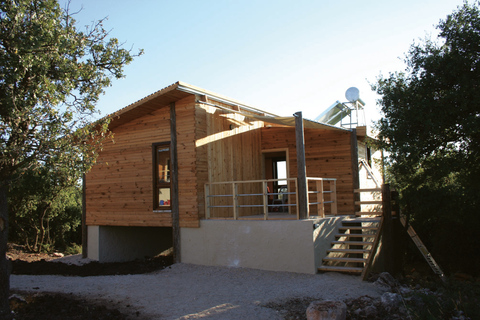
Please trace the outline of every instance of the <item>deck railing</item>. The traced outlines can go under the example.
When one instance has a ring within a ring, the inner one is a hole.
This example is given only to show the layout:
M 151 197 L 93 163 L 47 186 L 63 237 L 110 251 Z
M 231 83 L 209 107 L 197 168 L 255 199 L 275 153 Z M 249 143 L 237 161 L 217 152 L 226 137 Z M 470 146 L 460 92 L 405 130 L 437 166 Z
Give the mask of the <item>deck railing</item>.
M 217 218 L 250 219 L 299 219 L 297 185 L 297 178 L 285 178 L 283 179 L 273 179 L 219 182 L 205 183 L 205 207 L 206 219 Z M 318 178 L 307 178 L 308 188 L 308 208 L 307 217 L 314 216 L 325 217 L 325 205 L 330 203 L 330 214 L 337 215 L 336 179 Z M 213 210 L 220 211 L 220 214 L 212 214 Z M 274 191 L 273 185 L 277 185 Z
M 355 216 L 363 216 L 368 215 L 366 216 L 376 215 L 381 216 L 383 213 L 382 188 L 381 187 L 377 188 L 370 188 L 354 189 L 354 193 L 358 195 L 354 205 L 359 209 L 355 211 Z

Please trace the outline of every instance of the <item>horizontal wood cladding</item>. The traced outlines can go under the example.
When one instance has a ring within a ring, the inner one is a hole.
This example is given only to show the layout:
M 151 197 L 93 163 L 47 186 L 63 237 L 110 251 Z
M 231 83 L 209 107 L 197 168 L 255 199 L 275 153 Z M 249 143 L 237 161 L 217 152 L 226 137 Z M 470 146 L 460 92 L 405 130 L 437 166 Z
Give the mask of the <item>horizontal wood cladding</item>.
M 171 213 L 166 213 L 162 214 L 158 213 L 153 217 L 148 213 L 141 214 L 137 211 L 132 211 L 122 210 L 122 213 L 119 213 L 118 209 L 111 208 L 114 211 L 105 211 L 94 213 L 90 213 L 90 219 L 95 222 L 90 225 L 126 226 L 146 226 L 144 225 L 155 226 L 159 225 L 162 226 L 171 226 L 172 224 Z
M 179 219 L 180 227 L 199 227 L 199 218 L 197 198 L 197 191 L 198 187 L 197 180 L 196 171 L 195 128 L 195 101 L 193 99 L 180 103 L 176 103 L 175 108 L 176 112 L 177 144 L 178 181 L 179 187 Z
M 337 188 L 338 214 L 354 214 L 353 184 L 352 163 L 350 140 L 351 132 L 342 132 L 334 130 L 316 129 L 305 129 L 304 133 L 305 139 L 305 151 L 306 171 L 307 177 L 337 178 Z M 268 150 L 284 148 L 288 148 L 289 152 L 289 177 L 297 177 L 297 163 L 295 135 L 295 128 L 266 127 L 262 129 L 262 150 Z M 295 199 L 291 199 L 292 203 Z M 328 213 L 329 208 L 326 208 Z
M 148 114 L 130 121 L 114 128 L 114 140 L 106 143 L 98 159 L 96 164 L 86 176 L 86 225 L 139 226 L 172 226 L 171 211 L 153 211 L 152 158 L 152 143 L 170 141 L 170 110 L 168 105 Z M 195 159 L 194 118 L 194 97 L 190 96 L 176 102 L 179 179 L 179 190 L 180 226 L 198 227 L 198 216 L 197 203 L 190 198 L 196 198 L 196 182 L 194 165 Z

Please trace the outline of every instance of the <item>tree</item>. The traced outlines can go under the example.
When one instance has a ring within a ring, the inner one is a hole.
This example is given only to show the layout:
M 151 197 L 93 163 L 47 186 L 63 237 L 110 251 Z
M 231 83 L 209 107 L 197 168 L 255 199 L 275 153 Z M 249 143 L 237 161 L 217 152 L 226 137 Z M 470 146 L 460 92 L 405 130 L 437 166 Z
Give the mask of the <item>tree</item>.
M 404 211 L 411 215 L 412 221 L 445 267 L 452 271 L 460 270 L 474 272 L 480 270 L 480 252 L 476 243 L 477 232 L 480 227 L 480 215 L 478 211 L 480 198 L 480 18 L 479 1 L 473 4 L 465 3 L 436 26 L 439 31 L 436 41 L 428 39 L 419 44 L 412 45 L 406 57 L 406 72 L 391 73 L 387 78 L 379 77 L 372 87 L 382 97 L 379 101 L 384 117 L 376 124 L 382 147 L 388 151 L 389 173 L 400 192 Z
M 9 280 L 6 256 L 8 221 L 7 187 L 26 172 L 47 163 L 71 170 L 87 171 L 95 160 L 96 153 L 106 135 L 107 122 L 92 122 L 93 116 L 99 112 L 94 107 L 105 87 L 109 86 L 112 78 L 123 78 L 123 67 L 132 61 L 134 56 L 130 50 L 123 49 L 116 38 L 109 38 L 102 25 L 102 19 L 84 31 L 77 30 L 75 21 L 67 10 L 62 9 L 55 0 L 7 0 L 0 3 L 0 318 L 10 318 L 8 303 Z
M 77 176 L 72 176 L 72 172 L 54 164 L 44 164 L 37 168 L 28 170 L 10 186 L 8 194 L 9 212 L 9 241 L 25 245 L 29 250 L 36 251 L 59 249 L 65 250 L 71 244 L 81 244 L 82 197 L 80 184 L 78 182 L 80 178 L 80 169 L 73 172 Z

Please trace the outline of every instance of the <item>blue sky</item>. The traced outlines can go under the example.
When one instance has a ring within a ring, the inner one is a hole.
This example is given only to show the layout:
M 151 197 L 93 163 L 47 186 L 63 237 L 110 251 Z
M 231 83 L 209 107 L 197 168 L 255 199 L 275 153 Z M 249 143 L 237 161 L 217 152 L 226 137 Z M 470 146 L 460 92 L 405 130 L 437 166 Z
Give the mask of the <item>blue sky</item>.
M 98 106 L 103 115 L 113 112 L 179 80 L 235 99 L 257 108 L 287 117 L 302 110 L 304 117 L 313 119 L 337 100 L 345 101 L 345 91 L 353 85 L 360 90 L 360 96 L 366 103 L 367 122 L 380 118 L 375 101 L 378 97 L 371 91 L 369 83 L 373 83 L 380 74 L 404 70 L 403 59 L 411 44 L 431 35 L 435 37 L 435 25 L 462 4 L 463 0 L 404 0 L 400 1 L 382 0 L 373 1 L 321 0 L 314 1 L 254 0 L 188 0 L 184 1 L 164 0 L 139 0 L 135 1 L 111 0 L 71 0 L 71 11 L 83 10 L 75 16 L 80 28 L 106 16 L 105 28 L 128 47 L 145 49 L 145 54 L 132 62 L 125 70 L 126 78 L 115 81 L 100 100 Z

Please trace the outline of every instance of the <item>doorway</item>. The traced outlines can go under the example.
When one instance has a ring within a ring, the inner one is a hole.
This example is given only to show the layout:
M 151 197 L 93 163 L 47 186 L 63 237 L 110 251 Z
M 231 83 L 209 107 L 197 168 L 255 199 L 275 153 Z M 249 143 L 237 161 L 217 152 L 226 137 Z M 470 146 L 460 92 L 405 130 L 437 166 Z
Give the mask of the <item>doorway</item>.
M 264 179 L 280 179 L 280 180 L 268 182 L 267 186 L 268 188 L 268 193 L 271 193 L 268 198 L 269 210 L 271 212 L 288 212 L 288 199 L 287 195 L 288 189 L 288 185 L 287 180 L 281 180 L 289 178 L 288 169 L 288 163 L 287 150 L 268 150 L 263 152 L 263 175 Z

